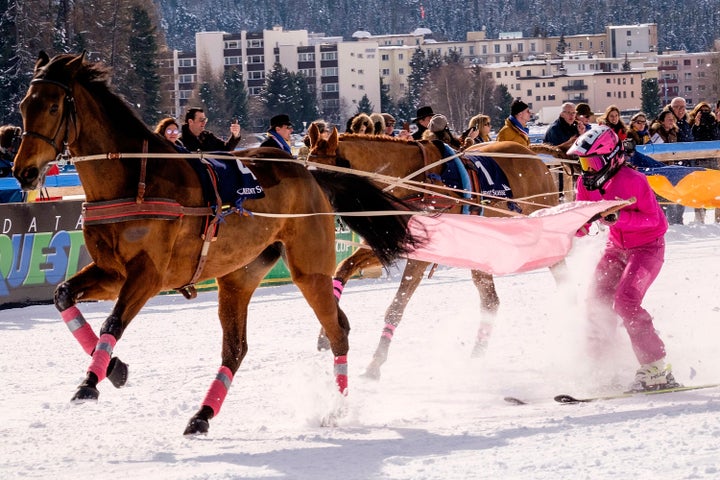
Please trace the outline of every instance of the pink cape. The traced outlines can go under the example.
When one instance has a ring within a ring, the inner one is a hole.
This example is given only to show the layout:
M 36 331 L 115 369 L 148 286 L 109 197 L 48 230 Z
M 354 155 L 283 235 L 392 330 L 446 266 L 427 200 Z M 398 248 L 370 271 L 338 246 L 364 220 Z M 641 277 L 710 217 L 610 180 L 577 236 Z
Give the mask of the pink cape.
M 597 214 L 628 202 L 624 201 L 575 201 L 537 211 L 529 216 L 506 218 L 490 218 L 471 215 L 443 214 L 434 217 L 419 215 L 412 216 L 409 229 L 415 234 L 428 236 L 428 243 L 409 254 L 407 258 L 452 266 L 480 270 L 487 273 L 502 275 L 528 271 L 551 266 L 564 258 L 570 251 L 576 231 Z

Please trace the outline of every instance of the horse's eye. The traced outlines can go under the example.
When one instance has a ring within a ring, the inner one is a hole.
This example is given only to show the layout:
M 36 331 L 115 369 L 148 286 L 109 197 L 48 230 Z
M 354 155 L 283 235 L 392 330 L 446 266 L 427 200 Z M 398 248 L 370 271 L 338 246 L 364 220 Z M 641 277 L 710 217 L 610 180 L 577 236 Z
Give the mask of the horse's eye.
M 53 104 L 50 109 L 50 111 L 52 114 L 56 114 L 58 112 L 59 108 L 60 107 L 56 104 Z

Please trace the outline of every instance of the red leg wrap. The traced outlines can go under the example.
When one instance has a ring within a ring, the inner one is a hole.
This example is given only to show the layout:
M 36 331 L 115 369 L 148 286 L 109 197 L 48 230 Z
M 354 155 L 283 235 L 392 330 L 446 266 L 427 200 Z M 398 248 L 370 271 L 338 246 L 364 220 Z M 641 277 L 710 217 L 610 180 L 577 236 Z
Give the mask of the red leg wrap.
M 216 377 L 213 381 L 202 403 L 202 405 L 210 407 L 216 416 L 218 414 L 226 396 L 233 379 L 233 374 L 229 368 L 225 366 L 221 366 Z
M 94 373 L 97 377 L 99 381 L 103 380 L 106 376 L 107 369 L 112 355 L 112 352 L 117 341 L 115 337 L 109 334 L 102 334 L 99 338 L 97 345 L 93 354 L 91 362 L 88 371 Z
M 341 394 L 347 396 L 348 390 L 347 360 L 347 355 L 342 355 L 334 358 L 334 371 L 336 378 L 336 383 Z
M 61 312 L 62 319 L 75 338 L 80 344 L 87 354 L 91 355 L 98 342 L 98 338 L 91 326 L 87 323 L 82 314 L 76 306 L 73 306 Z
M 341 281 L 337 279 L 333 279 L 333 293 L 337 300 L 339 301 L 343 291 L 344 290 L 344 286 Z

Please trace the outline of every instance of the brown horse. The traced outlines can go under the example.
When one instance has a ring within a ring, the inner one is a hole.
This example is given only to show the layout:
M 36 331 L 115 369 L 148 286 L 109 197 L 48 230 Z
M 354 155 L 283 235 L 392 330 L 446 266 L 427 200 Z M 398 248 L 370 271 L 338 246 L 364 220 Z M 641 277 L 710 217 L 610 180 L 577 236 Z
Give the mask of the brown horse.
M 334 132 L 328 140 L 323 140 L 311 129 L 309 133 L 312 145 L 309 160 L 419 182 L 426 182 L 425 189 L 433 190 L 429 174 L 439 174 L 442 168 L 441 162 L 429 171 L 417 174 L 421 169 L 442 159 L 441 151 L 428 141 L 415 142 L 380 136 L 350 135 L 346 134 L 339 136 Z M 495 159 L 508 178 L 514 201 L 521 205 L 523 215 L 558 203 L 558 190 L 550 172 L 541 159 L 528 149 L 514 142 L 494 142 L 471 147 L 467 152 L 483 155 L 501 154 Z M 369 378 L 379 378 L 381 365 L 386 361 L 389 347 L 394 331 L 400 322 L 405 309 L 430 263 L 416 260 L 408 260 L 402 276 L 399 288 L 385 315 L 385 323 L 381 337 L 372 360 L 365 373 Z M 471 270 L 471 276 L 480 296 L 481 308 L 486 313 L 481 320 L 473 352 L 473 356 L 480 356 L 485 351 L 499 303 L 492 275 L 478 270 Z M 358 249 L 354 254 L 340 263 L 335 272 L 335 292 L 338 299 L 347 281 L 360 270 L 378 264 L 373 253 L 369 249 Z M 485 205 L 484 214 L 488 216 L 508 215 L 507 201 L 491 197 Z M 391 189 L 393 194 L 405 199 L 418 196 L 416 188 L 408 188 L 407 182 L 400 182 Z M 561 281 L 564 266 L 563 261 L 551 269 L 557 281 Z M 318 349 L 327 349 L 327 343 L 321 332 L 318 342 Z M 449 211 L 460 213 L 461 205 L 452 201 L 453 205 Z M 384 184 L 393 183 L 386 178 Z
M 170 143 L 152 133 L 108 85 L 108 70 L 99 64 L 85 62 L 84 55 L 60 55 L 51 59 L 41 51 L 26 97 L 21 102 L 25 133 L 13 171 L 25 190 L 38 187 L 49 164 L 67 149 L 74 156 L 96 155 L 103 159 L 76 159 L 76 167 L 87 197 L 83 229 L 86 247 L 94 261 L 56 289 L 55 304 L 76 339 L 92 358 L 88 371 L 72 400 L 98 399 L 98 382 L 107 377 L 118 387 L 126 383 L 127 366 L 111 354 L 112 350 L 142 306 L 161 290 L 180 289 L 190 296 L 194 282 L 216 277 L 218 286 L 219 315 L 223 333 L 221 368 L 198 412 L 190 420 L 184 434 L 205 433 L 224 400 L 228 388 L 248 349 L 246 330 L 248 303 L 256 287 L 282 255 L 295 282 L 330 338 L 338 387 L 344 394 L 347 384 L 348 320 L 333 297 L 332 274 L 335 267 L 335 208 L 347 213 L 390 209 L 398 203 L 369 182 L 342 175 L 314 174 L 276 148 L 239 152 L 239 156 L 258 157 L 245 163 L 264 189 L 264 198 L 246 200 L 243 207 L 253 215 L 228 214 L 220 220 L 207 205 L 198 176 L 187 159 L 163 157 L 176 151 Z M 394 215 L 374 217 L 360 216 L 342 217 L 388 261 L 412 244 L 404 217 Z M 82 300 L 116 300 L 111 313 L 104 322 L 98 336 L 86 322 L 75 303 Z M 282 158 L 283 162 L 260 161 L 262 157 Z

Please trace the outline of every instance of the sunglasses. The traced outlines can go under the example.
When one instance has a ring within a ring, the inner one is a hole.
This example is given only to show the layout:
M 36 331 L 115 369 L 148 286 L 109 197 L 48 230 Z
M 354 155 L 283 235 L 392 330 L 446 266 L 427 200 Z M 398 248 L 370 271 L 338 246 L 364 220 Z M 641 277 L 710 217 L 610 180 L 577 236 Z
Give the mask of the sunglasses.
M 635 120 L 634 123 L 641 124 L 645 124 L 646 122 L 646 120 Z
M 586 172 L 591 171 L 599 172 L 605 165 L 605 159 L 601 156 L 592 156 L 590 157 L 580 157 L 579 159 L 580 165 L 582 170 Z
M 165 130 L 165 132 L 167 135 L 178 134 L 181 132 L 178 129 L 174 128 L 169 128 Z

